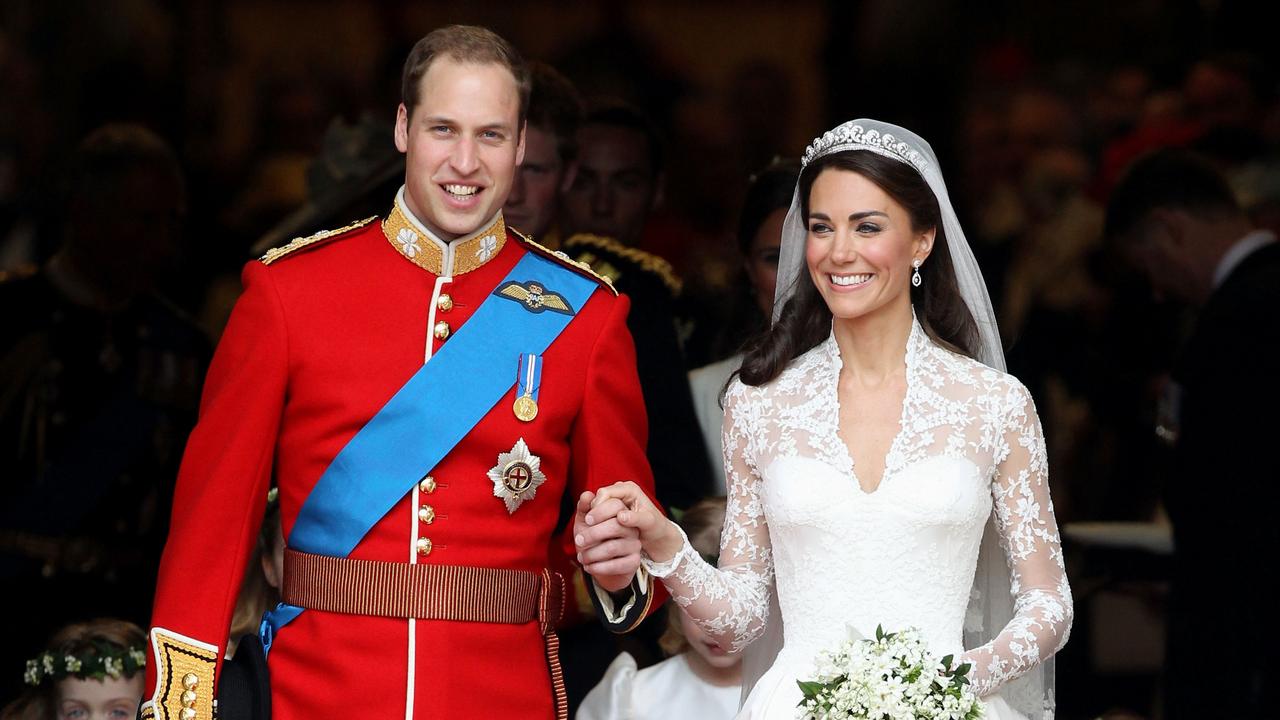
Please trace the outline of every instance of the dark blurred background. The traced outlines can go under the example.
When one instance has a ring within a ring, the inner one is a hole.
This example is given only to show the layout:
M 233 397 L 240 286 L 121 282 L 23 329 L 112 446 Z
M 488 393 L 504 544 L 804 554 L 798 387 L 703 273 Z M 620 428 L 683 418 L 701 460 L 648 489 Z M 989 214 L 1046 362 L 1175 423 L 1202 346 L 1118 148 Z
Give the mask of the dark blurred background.
M 625 2 L 488 2 L 483 4 L 382 1 L 121 0 L 67 1 L 6 0 L 0 8 L 0 273 L 16 276 L 48 261 L 63 240 L 66 165 L 81 138 L 106 122 L 135 122 L 153 130 L 175 148 L 188 189 L 177 258 L 160 280 L 160 292 L 214 343 L 238 290 L 238 268 L 262 245 L 367 216 L 341 204 L 316 210 L 318 200 L 389 155 L 402 63 L 412 43 L 438 25 L 460 22 L 485 25 L 568 76 L 585 97 L 627 100 L 652 115 L 668 141 L 665 203 L 648 225 L 642 246 L 671 260 L 691 296 L 726 305 L 742 301 L 733 227 L 748 177 L 776 156 L 797 156 L 813 136 L 847 118 L 874 117 L 910 127 L 932 142 L 992 292 L 1013 371 L 1034 392 L 1049 440 L 1052 488 L 1076 596 L 1076 630 L 1058 665 L 1060 717 L 1159 717 L 1165 579 L 1170 545 L 1159 502 L 1166 450 L 1159 433 L 1161 389 L 1186 319 L 1183 310 L 1155 301 L 1143 281 L 1109 253 L 1101 235 L 1106 195 L 1129 160 L 1167 144 L 1194 148 L 1214 161 L 1259 227 L 1280 228 L 1280 106 L 1277 102 L 1277 32 L 1267 3 L 1220 0 L 1110 0 L 970 3 L 944 0 Z M 685 345 L 689 368 L 721 358 L 726 344 L 705 339 Z M 376 212 L 390 206 L 390 194 L 378 196 Z M 31 311 L 8 304 L 5 315 Z

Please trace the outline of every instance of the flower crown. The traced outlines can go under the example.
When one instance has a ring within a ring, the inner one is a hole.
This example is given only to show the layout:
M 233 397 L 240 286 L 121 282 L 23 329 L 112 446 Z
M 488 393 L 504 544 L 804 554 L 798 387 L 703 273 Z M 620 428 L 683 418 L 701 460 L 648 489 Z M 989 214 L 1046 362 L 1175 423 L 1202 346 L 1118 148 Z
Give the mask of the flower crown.
M 56 681 L 68 677 L 103 680 L 109 677 L 115 679 L 130 677 L 145 668 L 146 654 L 141 646 L 132 646 L 125 648 L 113 642 L 98 639 L 91 642 L 91 647 L 75 655 L 64 652 L 45 651 L 36 657 L 27 661 L 24 679 L 27 685 L 36 686 L 49 679 Z
M 929 166 L 929 162 L 924 155 L 889 133 L 883 134 L 876 130 L 865 130 L 862 126 L 850 121 L 824 133 L 807 148 L 802 159 L 802 167 L 806 166 L 815 159 L 836 152 L 855 149 L 865 149 L 910 164 L 923 174 Z

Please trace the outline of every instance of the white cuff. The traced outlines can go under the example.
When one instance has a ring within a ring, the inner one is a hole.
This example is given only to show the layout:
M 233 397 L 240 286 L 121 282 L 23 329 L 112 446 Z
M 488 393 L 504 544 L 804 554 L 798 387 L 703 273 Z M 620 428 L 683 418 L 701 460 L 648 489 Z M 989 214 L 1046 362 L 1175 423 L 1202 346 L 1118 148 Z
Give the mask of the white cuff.
M 612 595 L 598 584 L 593 576 L 591 580 L 594 592 L 599 601 L 607 622 L 613 626 L 624 622 L 628 614 L 640 598 L 648 594 L 649 586 L 648 574 L 643 566 L 644 561 L 642 555 L 642 567 L 636 571 L 635 580 L 630 587 L 638 588 L 621 608 L 615 608 Z
M 661 579 L 667 577 L 676 570 L 681 561 L 688 552 L 696 555 L 683 529 L 676 524 L 672 523 L 682 540 L 682 546 L 670 560 L 663 562 L 654 561 L 641 550 L 641 568 L 654 577 Z

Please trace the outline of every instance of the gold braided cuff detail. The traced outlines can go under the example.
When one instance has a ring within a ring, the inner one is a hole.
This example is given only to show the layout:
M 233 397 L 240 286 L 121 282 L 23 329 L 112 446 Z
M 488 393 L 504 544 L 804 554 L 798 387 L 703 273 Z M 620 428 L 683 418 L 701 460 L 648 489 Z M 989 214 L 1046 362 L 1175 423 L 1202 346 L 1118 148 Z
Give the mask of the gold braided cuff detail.
M 156 689 L 150 703 L 151 716 L 157 720 L 214 720 L 214 682 L 218 651 L 217 647 L 162 628 L 152 628 L 152 644 L 156 662 Z

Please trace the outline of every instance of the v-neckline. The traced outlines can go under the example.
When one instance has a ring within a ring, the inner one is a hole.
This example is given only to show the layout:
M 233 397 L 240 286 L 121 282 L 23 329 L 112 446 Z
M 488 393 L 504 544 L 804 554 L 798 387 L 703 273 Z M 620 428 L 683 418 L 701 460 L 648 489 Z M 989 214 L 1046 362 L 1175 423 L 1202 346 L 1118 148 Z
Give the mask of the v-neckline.
M 843 464 L 859 495 L 869 497 L 878 494 L 891 475 L 890 461 L 896 456 L 896 451 L 905 431 L 910 396 L 913 385 L 911 375 L 913 360 L 913 347 L 917 326 L 913 313 L 911 333 L 909 333 L 904 354 L 904 381 L 905 387 L 898 418 L 898 426 L 883 458 L 883 465 L 879 479 L 874 488 L 870 490 L 865 489 L 858 475 L 856 462 L 853 453 L 841 432 L 839 384 L 843 361 L 833 333 L 828 340 L 831 346 L 832 365 L 834 369 L 831 389 L 835 406 L 834 433 Z

